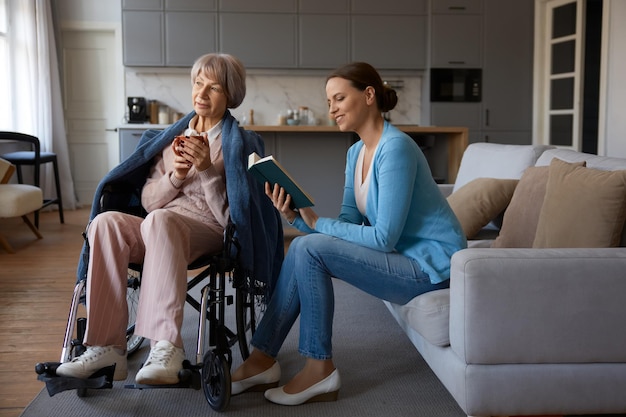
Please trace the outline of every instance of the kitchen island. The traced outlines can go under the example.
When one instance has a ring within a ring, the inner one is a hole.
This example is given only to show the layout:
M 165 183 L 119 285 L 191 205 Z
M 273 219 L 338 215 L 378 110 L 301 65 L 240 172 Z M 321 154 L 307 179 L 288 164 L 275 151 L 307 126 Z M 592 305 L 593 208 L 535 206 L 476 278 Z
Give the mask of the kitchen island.
M 430 126 L 408 125 L 395 125 L 397 128 L 413 137 L 426 136 L 434 136 L 436 141 L 439 143 L 444 140 L 447 156 L 447 172 L 446 181 L 452 184 L 455 180 L 463 153 L 468 144 L 468 128 L 464 127 L 450 127 Z M 278 133 L 282 132 L 297 133 L 341 133 L 337 126 L 306 125 L 300 126 L 278 125 L 250 125 L 243 128 L 253 130 L 262 134 L 263 132 Z M 347 135 L 353 135 L 349 133 L 342 133 Z
M 300 126 L 290 126 L 276 125 L 272 126 L 254 125 L 246 125 L 245 129 L 256 131 L 263 137 L 265 144 L 265 154 L 274 156 L 289 172 L 292 176 L 314 199 L 316 212 L 321 216 L 334 217 L 338 215 L 343 195 L 345 161 L 347 150 L 359 138 L 355 133 L 341 132 L 337 126 L 306 125 Z M 413 137 L 426 156 L 434 178 L 438 182 L 446 182 L 451 183 L 455 180 L 463 153 L 468 143 L 468 129 L 464 127 L 447 127 L 404 125 L 395 125 L 401 130 Z M 147 129 L 164 129 L 164 125 L 137 124 L 118 127 L 120 134 L 120 160 L 124 159 L 132 152 L 139 140 L 143 131 Z
M 273 155 L 287 170 L 298 183 L 314 198 L 316 211 L 320 216 L 335 217 L 339 214 L 340 205 L 343 197 L 343 191 L 346 153 L 349 147 L 358 140 L 358 136 L 351 132 L 341 132 L 337 126 L 304 125 L 300 126 L 272 126 L 250 125 L 243 128 L 256 131 L 264 138 L 266 155 Z M 463 153 L 468 143 L 468 129 L 464 127 L 443 127 L 408 125 L 395 125 L 401 130 L 410 135 L 418 144 L 426 156 L 433 176 L 437 182 L 453 182 L 456 178 Z

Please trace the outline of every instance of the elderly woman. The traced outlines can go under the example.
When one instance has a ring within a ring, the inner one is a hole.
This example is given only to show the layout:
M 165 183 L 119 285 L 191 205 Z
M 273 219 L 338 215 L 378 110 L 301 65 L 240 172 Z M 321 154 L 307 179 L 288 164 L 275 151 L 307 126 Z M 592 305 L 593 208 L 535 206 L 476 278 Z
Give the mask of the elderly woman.
M 121 380 L 127 377 L 126 345 L 127 309 L 126 300 L 128 263 L 143 263 L 142 281 L 135 333 L 151 340 L 150 355 L 135 377 L 138 384 L 172 384 L 178 382 L 178 373 L 185 358 L 181 330 L 187 285 L 187 266 L 200 256 L 222 249 L 224 229 L 230 219 L 235 223 L 244 254 L 242 261 L 244 268 L 257 279 L 267 282 L 277 276 L 283 256 L 282 232 L 279 215 L 264 195 L 262 187 L 246 173 L 245 162 L 250 151 L 264 152 L 262 140 L 257 134 L 241 129 L 227 109 L 239 107 L 245 96 L 245 69 L 235 57 L 224 54 L 207 54 L 196 60 L 191 71 L 193 112 L 163 132 L 148 131 L 141 140 L 135 153 L 105 177 L 97 190 L 77 279 L 87 279 L 87 302 L 88 324 L 84 340 L 87 350 L 80 356 L 58 367 L 57 375 L 87 378 L 99 369 L 116 364 L 114 379 Z M 141 203 L 147 214 L 145 218 L 118 211 L 98 212 L 99 200 L 106 185 L 125 181 L 140 191 Z

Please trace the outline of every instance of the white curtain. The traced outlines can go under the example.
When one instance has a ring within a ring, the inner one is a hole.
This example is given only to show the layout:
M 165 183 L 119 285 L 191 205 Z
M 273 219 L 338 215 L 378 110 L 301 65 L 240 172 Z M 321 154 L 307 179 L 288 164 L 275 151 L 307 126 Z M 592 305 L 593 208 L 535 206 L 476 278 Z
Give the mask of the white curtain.
M 64 209 L 75 209 L 77 205 L 73 180 L 71 176 L 69 155 L 65 125 L 52 15 L 49 0 L 9 0 L 10 25 L 9 32 L 9 51 L 12 79 L 12 123 L 11 130 L 30 134 L 40 138 L 42 151 L 50 151 L 57 154 Z M 43 175 L 41 185 L 45 198 L 55 197 L 54 175 L 50 163 L 42 171 Z

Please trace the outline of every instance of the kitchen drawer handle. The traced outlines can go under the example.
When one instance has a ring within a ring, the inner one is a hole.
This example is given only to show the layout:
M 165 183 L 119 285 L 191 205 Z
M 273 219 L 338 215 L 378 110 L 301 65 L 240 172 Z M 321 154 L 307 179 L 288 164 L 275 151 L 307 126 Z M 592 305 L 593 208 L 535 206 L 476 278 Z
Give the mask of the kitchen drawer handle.
M 466 7 L 464 6 L 449 6 L 448 9 L 451 10 L 466 10 Z
M 464 61 L 449 61 L 449 64 L 461 65 L 467 63 Z

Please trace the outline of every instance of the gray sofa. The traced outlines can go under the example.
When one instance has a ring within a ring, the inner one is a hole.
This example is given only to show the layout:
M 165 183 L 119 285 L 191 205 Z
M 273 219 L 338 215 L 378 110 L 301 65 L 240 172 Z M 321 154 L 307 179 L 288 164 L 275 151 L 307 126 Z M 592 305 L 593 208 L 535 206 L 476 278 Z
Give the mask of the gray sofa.
M 490 240 L 468 241 L 468 248 L 455 254 L 452 259 L 450 289 L 420 295 L 404 306 L 384 302 L 425 360 L 465 413 L 475 416 L 594 414 L 626 413 L 626 251 L 623 233 L 620 247 L 593 248 L 490 248 Z M 586 161 L 586 167 L 604 170 L 626 170 L 626 159 L 602 157 L 567 150 L 542 147 L 482 144 L 468 147 L 459 172 L 461 178 L 475 165 L 484 168 L 481 154 L 494 165 L 493 150 L 507 155 L 495 162 L 504 172 L 477 173 L 498 178 L 520 178 L 524 169 L 507 160 L 519 154 L 528 166 L 549 166 L 554 157 L 569 162 Z

